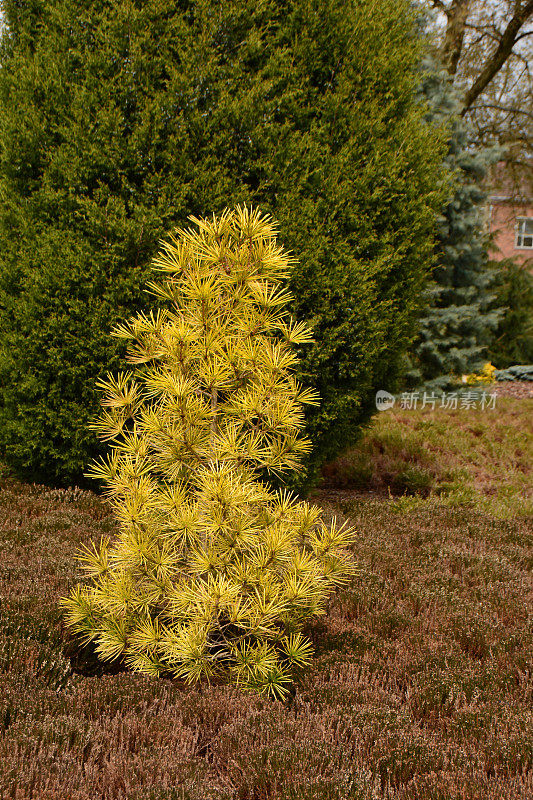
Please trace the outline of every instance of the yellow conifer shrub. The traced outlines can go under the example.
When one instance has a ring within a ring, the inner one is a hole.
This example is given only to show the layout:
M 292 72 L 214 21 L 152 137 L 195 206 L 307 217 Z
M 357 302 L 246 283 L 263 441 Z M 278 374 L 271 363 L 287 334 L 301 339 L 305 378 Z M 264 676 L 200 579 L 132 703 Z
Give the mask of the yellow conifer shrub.
M 111 447 L 109 457 L 93 465 L 90 475 L 103 481 L 120 529 L 118 534 L 78 553 L 88 580 L 62 600 L 68 626 L 86 642 L 92 642 L 101 660 L 120 660 L 133 669 L 150 675 L 171 674 L 188 682 L 223 679 L 282 699 L 296 670 L 308 664 L 313 647 L 301 632 L 304 622 L 323 613 L 330 591 L 347 580 L 353 569 L 348 549 L 352 530 L 322 521 L 320 509 L 270 488 L 261 476 L 300 469 L 300 459 L 312 445 L 302 434 L 304 404 L 317 404 L 317 393 L 298 384 L 293 375 L 296 358 L 293 347 L 312 341 L 308 326 L 291 319 L 285 307 L 291 296 L 282 284 L 291 267 L 291 259 L 277 243 L 275 226 L 269 217 L 244 207 L 209 219 L 190 219 L 195 227 L 174 233 L 153 263 L 164 276 L 149 287 L 158 300 L 158 311 L 140 315 L 115 329 L 114 335 L 129 340 L 128 359 L 133 369 L 101 382 L 103 412 L 94 426 Z

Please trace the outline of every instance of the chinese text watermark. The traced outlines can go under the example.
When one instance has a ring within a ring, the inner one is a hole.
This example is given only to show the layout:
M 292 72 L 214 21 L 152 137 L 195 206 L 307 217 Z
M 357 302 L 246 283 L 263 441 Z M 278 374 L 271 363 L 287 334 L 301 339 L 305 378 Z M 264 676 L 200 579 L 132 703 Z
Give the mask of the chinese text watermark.
M 379 390 L 376 394 L 376 408 L 381 411 L 393 408 L 397 402 L 399 408 L 405 410 L 414 410 L 428 408 L 432 410 L 440 409 L 451 410 L 465 409 L 472 410 L 495 410 L 497 394 L 483 391 L 449 392 L 444 392 L 437 394 L 433 392 L 420 391 L 404 392 L 397 397 L 383 390 Z

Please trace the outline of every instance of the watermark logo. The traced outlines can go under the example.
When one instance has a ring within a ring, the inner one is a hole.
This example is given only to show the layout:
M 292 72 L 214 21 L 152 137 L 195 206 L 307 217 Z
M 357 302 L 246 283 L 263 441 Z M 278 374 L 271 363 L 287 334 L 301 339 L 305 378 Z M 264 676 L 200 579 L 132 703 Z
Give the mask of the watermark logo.
M 415 410 L 419 408 L 423 409 L 428 408 L 434 410 L 439 408 L 447 410 L 456 410 L 460 409 L 473 410 L 495 410 L 496 404 L 496 393 L 479 392 L 475 391 L 457 392 L 444 392 L 439 395 L 433 393 L 413 391 L 415 392 L 405 392 L 401 394 L 399 405 L 401 409 Z
M 398 399 L 398 407 L 403 410 L 429 409 L 434 410 L 438 409 L 453 410 L 495 410 L 497 394 L 483 391 L 449 392 L 444 392 L 437 394 L 433 392 L 420 391 L 402 392 L 398 398 L 384 390 L 379 390 L 375 396 L 376 408 L 380 411 L 384 411 L 394 407 L 396 399 Z
M 394 406 L 395 402 L 395 396 L 384 390 L 379 390 L 376 394 L 375 403 L 376 401 L 376 408 L 380 411 L 388 410 Z

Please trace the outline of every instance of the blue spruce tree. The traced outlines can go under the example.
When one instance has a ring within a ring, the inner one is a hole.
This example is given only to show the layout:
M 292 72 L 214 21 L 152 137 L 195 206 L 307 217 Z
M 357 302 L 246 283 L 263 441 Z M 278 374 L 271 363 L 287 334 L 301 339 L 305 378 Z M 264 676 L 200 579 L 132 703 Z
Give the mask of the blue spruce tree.
M 436 389 L 443 389 L 454 383 L 454 376 L 479 370 L 487 360 L 488 349 L 501 316 L 501 309 L 495 308 L 493 286 L 495 274 L 488 257 L 488 238 L 484 224 L 484 208 L 487 196 L 483 184 L 488 169 L 498 158 L 497 148 L 478 150 L 469 145 L 468 125 L 459 115 L 460 106 L 454 89 L 445 70 L 436 66 L 432 59 L 425 62 L 422 89 L 430 107 L 429 116 L 433 123 L 447 125 L 449 129 L 448 151 L 445 160 L 453 182 L 453 194 L 438 223 L 436 262 L 427 292 L 427 305 L 421 316 L 419 332 L 410 349 L 405 383 L 411 387 L 423 384 Z

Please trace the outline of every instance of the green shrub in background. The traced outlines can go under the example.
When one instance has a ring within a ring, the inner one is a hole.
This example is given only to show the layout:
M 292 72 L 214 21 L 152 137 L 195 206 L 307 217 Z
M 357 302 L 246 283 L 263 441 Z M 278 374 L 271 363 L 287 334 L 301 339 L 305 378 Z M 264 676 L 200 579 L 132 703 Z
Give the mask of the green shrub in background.
M 533 381 L 533 365 L 513 365 L 499 370 L 495 370 L 494 376 L 496 381 L 516 381 L 520 382 L 525 381 Z
M 503 306 L 504 312 L 497 329 L 490 350 L 490 360 L 499 370 L 514 365 L 533 365 L 533 276 L 528 268 L 509 259 L 498 263 L 497 268 L 495 290 L 497 306 Z
M 311 443 L 300 434 L 304 423 L 302 404 L 316 404 L 316 393 L 299 385 L 292 374 L 297 361 L 292 348 L 310 341 L 310 330 L 287 315 L 288 294 L 281 281 L 288 276 L 291 261 L 276 242 L 275 229 L 269 218 L 241 207 L 211 220 L 194 220 L 196 228 L 178 232 L 164 247 L 154 264 L 166 277 L 150 287 L 165 305 L 116 328 L 115 335 L 130 341 L 127 357 L 135 372 L 120 373 L 104 382 L 103 413 L 94 427 L 112 445 L 109 458 L 93 466 L 93 476 L 103 478 L 120 527 L 119 536 L 83 552 L 81 559 L 94 583 L 76 588 L 64 601 L 69 625 L 105 660 L 124 662 L 135 670 L 155 676 L 167 673 L 191 682 L 228 677 L 238 684 L 283 699 L 294 670 L 306 665 L 313 646 L 300 632 L 304 622 L 323 612 L 330 589 L 346 581 L 353 569 L 347 547 L 352 538 L 349 528 L 324 525 L 319 508 L 295 500 L 285 492 L 274 493 L 259 478 L 259 470 L 280 474 L 296 469 Z
M 222 0 L 172 4 L 158 0 L 137 1 L 35 0 L 30 4 L 3 0 L 4 23 L 0 52 L 0 457 L 26 476 L 60 484 L 78 480 L 89 458 L 98 452 L 97 439 L 87 432 L 87 421 L 97 409 L 94 379 L 117 367 L 120 348 L 107 337 L 112 324 L 144 306 L 141 291 L 149 262 L 164 231 L 185 223 L 189 214 L 201 215 L 240 202 L 252 203 L 276 215 L 285 244 L 300 255 L 291 280 L 294 315 L 312 322 L 316 342 L 301 358 L 299 378 L 318 388 L 323 403 L 308 413 L 308 430 L 315 443 L 315 463 L 347 446 L 374 409 L 375 389 L 394 386 L 400 356 L 411 334 L 424 280 L 432 260 L 434 218 L 443 201 L 442 133 L 427 122 L 416 95 L 421 46 L 408 0 Z

